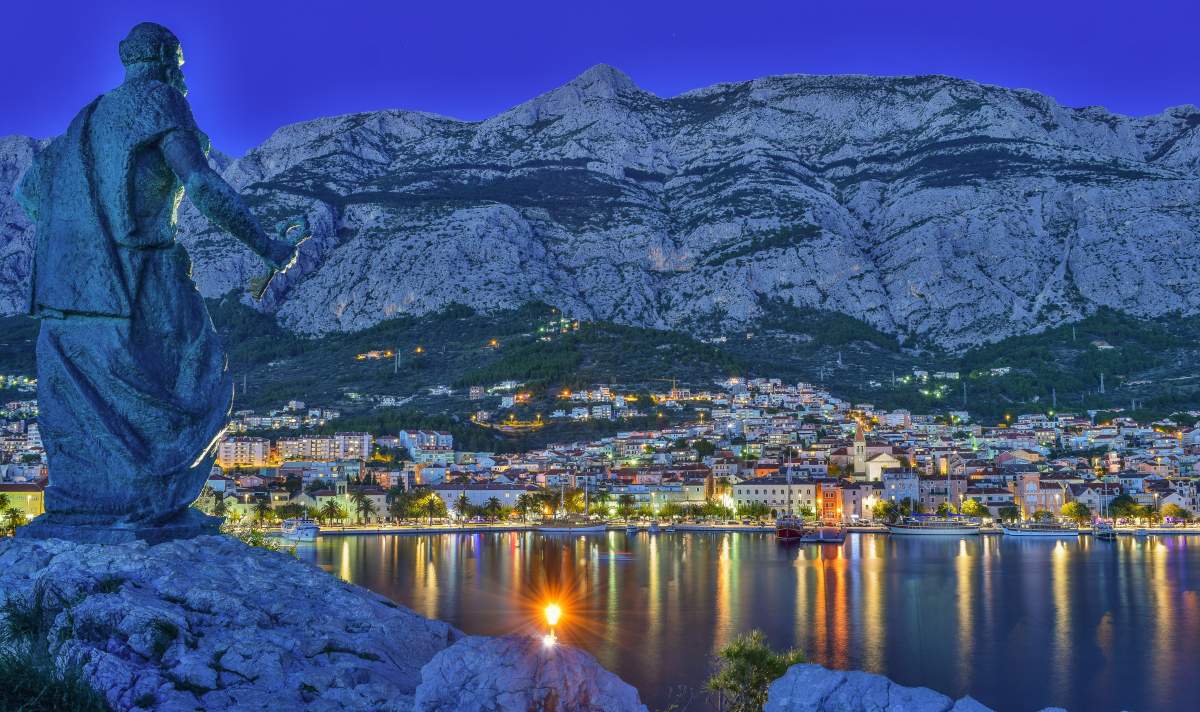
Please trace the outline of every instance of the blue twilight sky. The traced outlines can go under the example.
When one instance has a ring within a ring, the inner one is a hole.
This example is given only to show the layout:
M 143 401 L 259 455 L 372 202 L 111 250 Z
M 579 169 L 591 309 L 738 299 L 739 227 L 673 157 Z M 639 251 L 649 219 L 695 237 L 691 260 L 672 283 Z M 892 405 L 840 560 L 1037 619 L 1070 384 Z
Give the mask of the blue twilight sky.
M 485 118 L 567 81 L 588 67 L 601 61 L 622 69 L 644 88 L 664 97 L 713 83 L 783 73 L 947 74 L 990 83 L 1040 90 L 1071 106 L 1098 104 L 1126 114 L 1154 114 L 1169 106 L 1200 101 L 1200 0 L 1087 0 L 897 0 L 668 2 L 664 0 L 561 0 L 557 2 L 400 0 L 390 2 L 213 0 L 76 1 L 10 0 L 0 8 L 0 134 L 52 135 L 62 131 L 80 106 L 121 80 L 115 44 L 136 21 L 153 20 L 171 27 L 183 40 L 190 97 L 198 120 L 220 150 L 238 156 L 283 124 L 325 115 L 386 108 L 416 109 L 467 119 Z

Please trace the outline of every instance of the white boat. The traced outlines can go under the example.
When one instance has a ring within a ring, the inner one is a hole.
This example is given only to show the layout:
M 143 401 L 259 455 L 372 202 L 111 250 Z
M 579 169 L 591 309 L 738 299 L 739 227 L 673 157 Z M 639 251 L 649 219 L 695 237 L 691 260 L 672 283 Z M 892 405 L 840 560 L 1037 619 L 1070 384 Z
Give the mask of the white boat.
M 626 526 L 625 530 L 627 534 L 635 534 L 639 531 L 639 527 L 634 524 L 630 524 Z
M 1081 533 L 1078 527 L 1052 522 L 1026 522 L 1019 524 L 1001 524 L 1005 536 L 1041 537 L 1076 537 Z
M 980 522 L 964 518 L 919 518 L 915 517 L 901 520 L 895 523 L 885 524 L 891 535 L 949 536 L 980 535 Z
M 659 532 L 660 528 L 659 522 L 655 521 L 650 523 L 647 529 L 648 533 L 655 534 Z
M 314 520 L 307 518 L 286 519 L 281 525 L 281 533 L 284 539 L 291 541 L 306 542 L 310 542 L 315 541 L 320 531 L 320 527 Z
M 1100 522 L 1095 525 L 1093 529 L 1093 534 L 1097 540 L 1110 541 L 1115 541 L 1117 537 L 1116 532 L 1112 524 L 1105 522 Z

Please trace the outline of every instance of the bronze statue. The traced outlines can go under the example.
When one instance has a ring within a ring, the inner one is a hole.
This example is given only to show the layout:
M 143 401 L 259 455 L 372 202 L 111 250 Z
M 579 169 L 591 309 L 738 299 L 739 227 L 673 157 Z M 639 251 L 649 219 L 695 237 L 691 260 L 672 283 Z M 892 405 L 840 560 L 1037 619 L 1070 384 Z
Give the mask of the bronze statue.
M 163 26 L 142 22 L 118 46 L 127 73 L 123 84 L 85 106 L 62 135 L 39 153 L 18 187 L 17 197 L 35 225 L 32 313 L 42 321 L 37 346 L 39 425 L 48 460 L 49 482 L 45 496 L 46 513 L 19 531 L 19 536 L 113 542 L 141 539 L 153 541 L 215 532 L 220 521 L 190 508 L 208 475 L 231 408 L 232 386 L 223 351 L 203 301 L 191 278 L 190 259 L 176 240 L 176 211 L 184 193 L 207 218 L 245 243 L 273 270 L 283 270 L 295 260 L 296 246 L 268 236 L 234 190 L 207 164 L 207 140 L 192 118 L 181 70 L 183 58 L 179 40 Z

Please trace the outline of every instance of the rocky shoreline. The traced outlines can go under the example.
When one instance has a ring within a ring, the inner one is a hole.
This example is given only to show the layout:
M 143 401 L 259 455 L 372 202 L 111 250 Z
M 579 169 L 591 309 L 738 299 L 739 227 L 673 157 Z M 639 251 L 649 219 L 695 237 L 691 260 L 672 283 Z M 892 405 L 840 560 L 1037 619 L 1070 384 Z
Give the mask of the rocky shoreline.
M 289 555 L 252 547 L 222 535 L 150 545 L 143 543 L 101 546 L 50 540 L 6 539 L 0 543 L 0 595 L 6 601 L 36 602 L 47 647 L 59 669 L 77 668 L 114 710 L 188 710 L 263 709 L 451 712 L 517 710 L 608 712 L 645 712 L 636 690 L 599 665 L 589 653 L 564 645 L 548 647 L 536 638 L 468 636 L 448 624 L 426 618 L 379 595 L 344 582 Z M 817 665 L 797 665 L 773 683 L 765 710 L 773 712 L 884 710 L 978 712 L 989 709 L 969 697 L 956 701 L 929 689 L 902 687 L 879 675 L 827 670 Z

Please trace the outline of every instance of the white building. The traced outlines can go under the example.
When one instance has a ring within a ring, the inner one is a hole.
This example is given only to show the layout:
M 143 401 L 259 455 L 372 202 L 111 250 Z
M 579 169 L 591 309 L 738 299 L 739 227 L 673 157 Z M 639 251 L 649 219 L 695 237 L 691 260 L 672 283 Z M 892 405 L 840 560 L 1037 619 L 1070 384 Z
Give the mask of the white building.
M 243 467 L 260 467 L 267 466 L 270 459 L 271 445 L 269 439 L 256 437 L 239 437 L 225 438 L 218 446 L 218 464 L 224 469 Z

